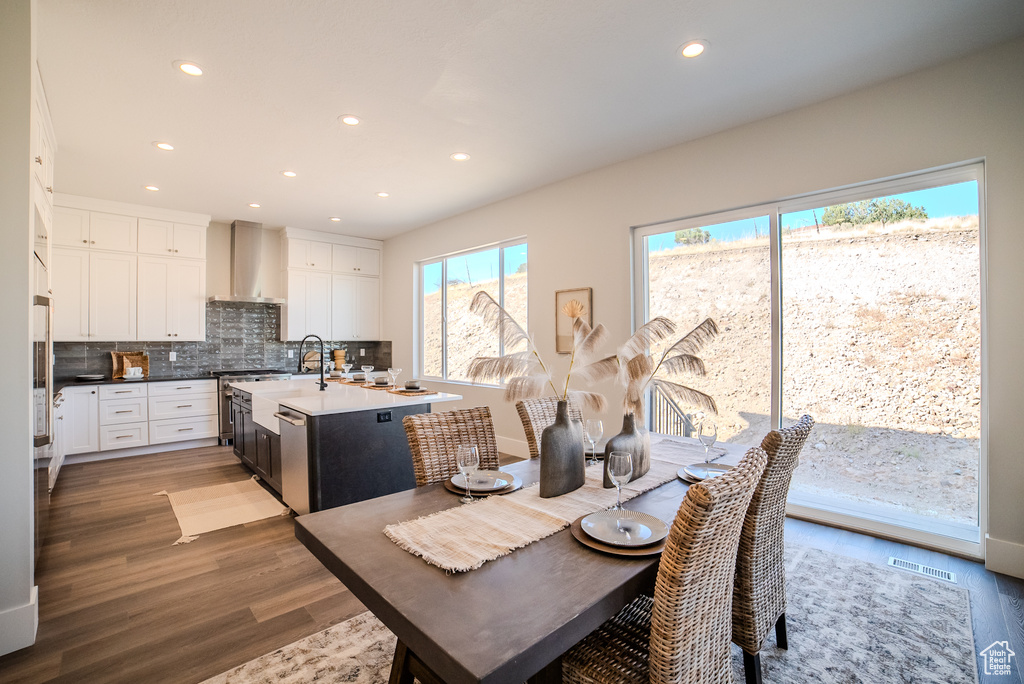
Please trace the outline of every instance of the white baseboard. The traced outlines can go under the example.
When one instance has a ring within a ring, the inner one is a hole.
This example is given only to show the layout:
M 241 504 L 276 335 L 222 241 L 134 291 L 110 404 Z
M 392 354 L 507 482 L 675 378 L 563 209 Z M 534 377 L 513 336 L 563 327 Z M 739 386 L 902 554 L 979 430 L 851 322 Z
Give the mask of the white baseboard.
M 530 458 L 530 454 L 528 446 L 525 440 L 519 440 L 500 436 L 496 436 L 497 445 L 500 452 L 521 458 L 526 459 Z
M 1024 579 L 1024 544 L 1016 543 L 998 539 L 986 535 L 986 552 L 985 565 L 988 570 Z
M 33 586 L 29 603 L 0 612 L 0 657 L 29 646 L 35 642 L 38 625 L 38 586 Z
M 218 437 L 199 439 L 136 447 L 106 451 L 69 455 L 65 457 L 64 465 L 82 463 L 158 453 L 187 449 L 214 446 L 218 446 Z

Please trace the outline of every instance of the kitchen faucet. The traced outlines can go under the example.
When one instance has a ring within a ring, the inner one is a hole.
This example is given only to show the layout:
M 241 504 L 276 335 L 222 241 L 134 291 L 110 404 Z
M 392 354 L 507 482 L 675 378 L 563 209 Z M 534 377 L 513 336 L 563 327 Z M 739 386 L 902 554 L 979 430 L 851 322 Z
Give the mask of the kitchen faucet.
M 300 344 L 298 356 L 299 356 L 299 365 L 298 372 L 303 374 L 305 365 L 302 352 L 305 341 L 311 338 L 315 338 L 319 342 L 320 348 L 320 379 L 319 383 L 320 391 L 326 391 L 327 384 L 324 379 L 325 350 L 323 339 L 314 334 L 309 334 L 303 338 Z

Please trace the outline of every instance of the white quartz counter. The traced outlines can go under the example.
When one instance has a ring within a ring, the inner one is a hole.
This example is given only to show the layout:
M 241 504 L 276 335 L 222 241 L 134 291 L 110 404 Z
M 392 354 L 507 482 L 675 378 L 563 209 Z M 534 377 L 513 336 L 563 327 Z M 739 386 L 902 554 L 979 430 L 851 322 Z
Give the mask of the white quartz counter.
M 461 400 L 463 396 L 440 392 L 436 394 L 413 396 L 402 396 L 383 390 L 370 389 L 328 381 L 326 390 L 320 391 L 318 386 L 319 378 L 303 377 L 304 378 L 267 382 L 244 382 L 231 385 L 253 396 L 253 419 L 257 423 L 275 431 L 277 419 L 272 416 L 278 404 L 307 415 L 317 415 L 382 409 L 423 404 L 431 404 Z

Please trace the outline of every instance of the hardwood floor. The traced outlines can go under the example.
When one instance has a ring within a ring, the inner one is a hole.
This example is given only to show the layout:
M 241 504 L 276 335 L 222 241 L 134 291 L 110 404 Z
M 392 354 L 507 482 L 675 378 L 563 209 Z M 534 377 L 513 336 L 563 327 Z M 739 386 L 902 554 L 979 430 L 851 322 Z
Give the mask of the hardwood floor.
M 0 682 L 68 682 L 195 683 L 362 612 L 363 606 L 294 539 L 292 518 L 275 518 L 205 534 L 191 544 L 172 547 L 180 532 L 166 497 L 152 495 L 161 490 L 173 491 L 240 480 L 251 475 L 226 448 L 207 448 L 64 467 L 53 497 L 50 529 L 39 567 L 40 625 L 36 645 L 0 659 Z M 792 519 L 786 522 L 787 541 L 882 564 L 892 555 L 956 572 L 959 586 L 969 589 L 976 649 L 1004 639 L 1017 654 L 1012 677 L 980 677 L 981 683 L 1021 684 L 1019 661 L 1024 657 L 1024 582 L 986 571 L 981 564 L 871 537 Z
M 153 494 L 162 490 L 174 491 L 235 481 L 251 476 L 227 448 L 216 447 L 65 466 L 52 497 L 50 527 L 39 565 L 40 624 L 35 645 L 0 659 L 0 682 L 198 682 L 364 611 L 362 605 L 294 538 L 292 518 L 275 518 L 204 534 L 192 544 L 170 546 L 181 534 L 166 497 Z

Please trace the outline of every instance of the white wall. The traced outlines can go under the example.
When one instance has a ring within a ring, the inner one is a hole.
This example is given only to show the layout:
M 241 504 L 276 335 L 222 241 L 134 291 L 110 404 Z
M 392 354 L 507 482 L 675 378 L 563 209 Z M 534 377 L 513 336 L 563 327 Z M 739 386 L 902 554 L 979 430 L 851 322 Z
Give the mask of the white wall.
M 1024 386 L 1024 267 L 1024 106 L 1024 40 L 1017 40 L 969 57 L 841 97 L 594 171 L 387 240 L 385 253 L 384 334 L 392 340 L 396 364 L 412 369 L 414 330 L 414 265 L 417 260 L 526 234 L 529 241 L 530 327 L 545 358 L 553 358 L 553 292 L 559 288 L 594 287 L 594 318 L 608 327 L 613 341 L 622 341 L 631 331 L 630 226 L 714 212 L 978 158 L 986 161 L 988 287 L 986 312 L 987 376 L 983 380 L 988 420 L 990 526 L 988 565 L 1002 572 L 1024 576 L 1024 460 L 1024 422 L 1019 417 L 1020 387 Z M 464 394 L 464 405 L 491 405 L 503 450 L 513 450 L 524 437 L 513 407 L 505 405 L 498 390 L 452 384 L 444 389 Z M 613 408 L 604 415 L 606 430 L 621 421 L 621 391 L 606 387 Z
M 3 445 L 0 449 L 0 623 L 0 655 L 34 643 L 37 621 L 37 609 L 33 587 L 33 544 L 32 417 L 30 396 L 32 381 L 30 297 L 32 252 L 31 229 L 30 126 L 34 15 L 34 2 L 30 0 L 6 0 L 0 4 L 0 178 L 0 230 L 4 247 L 0 253 L 0 315 L 4 328 L 0 340 L 0 357 L 5 360 L 5 391 L 0 394 L 0 431 L 3 435 Z

